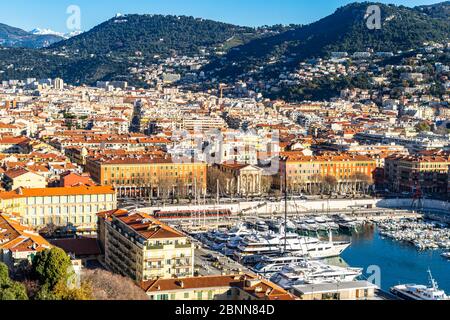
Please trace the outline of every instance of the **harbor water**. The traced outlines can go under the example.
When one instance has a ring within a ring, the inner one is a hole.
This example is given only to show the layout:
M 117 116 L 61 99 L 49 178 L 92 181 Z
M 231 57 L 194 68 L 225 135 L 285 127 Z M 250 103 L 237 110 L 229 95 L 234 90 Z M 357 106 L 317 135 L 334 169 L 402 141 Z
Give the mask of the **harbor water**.
M 378 232 L 376 228 L 367 228 L 351 234 L 352 244 L 341 256 L 345 263 L 353 267 L 362 267 L 365 271 L 365 278 L 372 275 L 370 266 L 378 266 L 381 272 L 380 277 L 382 289 L 387 291 L 393 286 L 400 284 L 420 284 L 429 285 L 427 270 L 431 269 L 433 276 L 438 283 L 440 288 L 450 294 L 450 260 L 441 257 L 442 250 L 430 250 L 420 251 L 410 244 L 396 241 L 387 238 L 383 238 Z M 339 236 L 344 239 L 351 236 Z

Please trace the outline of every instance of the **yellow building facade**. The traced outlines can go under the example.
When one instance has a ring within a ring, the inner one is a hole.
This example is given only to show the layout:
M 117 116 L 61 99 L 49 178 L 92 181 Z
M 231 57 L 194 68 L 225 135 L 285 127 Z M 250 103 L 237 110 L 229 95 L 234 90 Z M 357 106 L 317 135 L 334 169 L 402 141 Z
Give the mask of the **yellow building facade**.
M 145 158 L 137 159 L 127 158 L 110 160 L 98 158 L 88 158 L 86 166 L 86 170 L 90 173 L 93 179 L 103 185 L 113 186 L 119 194 L 138 194 L 142 196 L 148 196 L 159 197 L 164 193 L 174 193 L 181 196 L 184 196 L 195 193 L 199 194 L 206 192 L 207 180 L 207 163 L 179 163 L 170 159 L 157 159 Z
M 20 188 L 14 191 L 8 192 L 0 192 L 0 210 L 4 212 L 18 215 L 23 224 L 37 228 L 41 228 L 47 225 L 52 224 L 58 226 L 66 226 L 70 224 L 81 230 L 95 230 L 97 226 L 97 212 L 114 209 L 118 206 L 115 191 L 110 187 L 95 187 L 80 186 L 82 187 L 58 188 L 24 189 Z

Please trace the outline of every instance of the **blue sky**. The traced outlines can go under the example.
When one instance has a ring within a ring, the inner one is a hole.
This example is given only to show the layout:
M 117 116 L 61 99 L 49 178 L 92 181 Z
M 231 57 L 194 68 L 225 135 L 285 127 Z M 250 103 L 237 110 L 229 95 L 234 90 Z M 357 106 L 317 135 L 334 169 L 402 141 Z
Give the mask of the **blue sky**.
M 0 22 L 27 30 L 35 28 L 49 28 L 57 31 L 68 32 L 66 22 L 69 16 L 66 11 L 70 5 L 78 5 L 81 10 L 81 30 L 87 30 L 119 13 L 145 13 L 186 15 L 205 18 L 242 25 L 253 26 L 296 23 L 310 23 L 332 13 L 338 7 L 355 1 L 353 0 L 56 0 L 2 0 L 0 4 Z M 381 0 L 381 2 L 399 4 L 411 6 L 436 3 L 440 0 Z

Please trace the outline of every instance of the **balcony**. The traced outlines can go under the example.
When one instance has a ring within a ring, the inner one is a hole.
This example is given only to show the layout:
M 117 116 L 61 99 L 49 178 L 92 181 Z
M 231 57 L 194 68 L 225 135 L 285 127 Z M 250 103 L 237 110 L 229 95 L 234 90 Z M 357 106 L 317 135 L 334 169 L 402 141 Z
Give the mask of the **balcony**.
M 188 244 L 176 244 L 175 247 L 176 249 L 180 249 L 191 248 L 192 246 L 192 244 L 190 243 L 186 243 Z
M 147 248 L 147 250 L 160 250 L 164 249 L 164 245 L 148 245 Z

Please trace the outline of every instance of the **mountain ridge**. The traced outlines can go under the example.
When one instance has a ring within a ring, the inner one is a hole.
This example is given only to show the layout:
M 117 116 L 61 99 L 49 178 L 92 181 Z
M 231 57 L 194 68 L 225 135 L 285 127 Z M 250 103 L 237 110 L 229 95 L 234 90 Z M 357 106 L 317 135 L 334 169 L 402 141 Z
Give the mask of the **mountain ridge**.
M 211 77 L 215 77 L 224 82 L 234 81 L 250 71 L 263 68 L 263 72 L 256 73 L 255 77 L 278 77 L 277 68 L 293 69 L 304 59 L 327 56 L 334 51 L 364 51 L 368 49 L 387 51 L 407 50 L 422 45 L 426 41 L 442 41 L 449 38 L 450 23 L 445 19 L 436 16 L 435 11 L 447 5 L 448 1 L 434 6 L 412 8 L 401 6 L 379 4 L 373 2 L 353 3 L 337 9 L 333 14 L 306 26 L 292 25 L 255 28 L 239 26 L 210 20 L 185 16 L 141 15 L 133 14 L 116 16 L 81 34 L 66 40 L 60 41 L 41 49 L 15 49 L 13 54 L 6 49 L 0 50 L 0 70 L 2 79 L 21 79 L 29 77 L 60 77 L 73 84 L 92 84 L 99 80 L 109 80 L 130 78 L 126 68 L 143 66 L 154 63 L 157 59 L 174 56 L 193 56 L 202 52 L 212 61 L 203 70 Z M 373 4 L 378 4 L 382 10 L 383 23 L 381 30 L 368 30 L 365 24 L 366 8 Z
M 4 24 L 0 23 L 0 45 L 8 47 L 15 47 L 30 48 L 32 49 L 45 47 L 50 45 L 56 42 L 63 40 L 63 38 L 55 34 L 34 34 L 21 29 Z
M 434 18 L 428 15 L 419 13 L 417 9 L 371 2 L 353 3 L 337 9 L 334 13 L 314 23 L 271 37 L 260 40 L 255 40 L 231 51 L 224 57 L 217 59 L 203 69 L 224 81 L 229 80 L 233 81 L 241 75 L 258 68 L 268 63 L 268 59 L 282 59 L 282 57 L 290 57 L 289 61 L 281 62 L 282 67 L 291 67 L 304 59 L 327 56 L 334 51 L 346 51 L 350 52 L 365 51 L 370 48 L 379 51 L 395 51 L 412 49 L 428 41 L 442 41 L 450 37 L 450 25 L 449 21 Z M 365 16 L 369 5 L 377 5 L 381 8 L 382 16 L 382 25 L 380 30 L 369 30 L 366 25 Z

